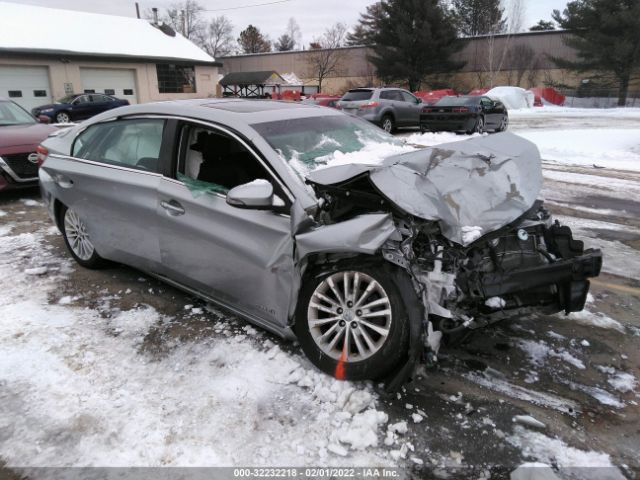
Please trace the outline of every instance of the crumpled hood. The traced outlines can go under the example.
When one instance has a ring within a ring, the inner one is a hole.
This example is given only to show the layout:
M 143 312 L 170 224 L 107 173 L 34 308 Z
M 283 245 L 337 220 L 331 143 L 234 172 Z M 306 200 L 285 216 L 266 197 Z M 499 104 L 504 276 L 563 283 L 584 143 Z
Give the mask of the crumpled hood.
M 327 168 L 312 172 L 308 177 L 309 182 L 321 185 L 339 185 L 361 175 L 369 175 L 371 181 L 381 194 L 399 208 L 415 216 L 426 220 L 439 221 L 443 235 L 452 241 L 466 246 L 482 235 L 492 232 L 515 220 L 532 207 L 542 187 L 542 177 L 540 155 L 536 145 L 512 133 L 501 133 L 462 141 L 444 144 L 390 157 L 378 165 L 366 165 L 354 164 Z

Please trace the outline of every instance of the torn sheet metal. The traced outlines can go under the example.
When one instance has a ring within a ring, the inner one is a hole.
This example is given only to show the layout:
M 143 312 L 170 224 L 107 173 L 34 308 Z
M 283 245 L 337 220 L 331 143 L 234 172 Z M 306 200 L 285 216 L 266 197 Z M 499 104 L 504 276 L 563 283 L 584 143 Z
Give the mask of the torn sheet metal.
M 310 182 L 321 185 L 333 185 L 340 184 L 360 175 L 368 174 L 372 183 L 389 201 L 408 213 L 426 220 L 439 221 L 443 236 L 455 242 L 465 246 L 473 242 L 479 235 L 469 235 L 470 229 L 483 235 L 496 230 L 515 220 L 531 208 L 539 193 L 542 185 L 541 159 L 537 147 L 529 141 L 510 133 L 502 133 L 441 145 L 387 158 L 381 165 L 349 165 L 333 167 L 312 172 L 308 178 Z
M 303 258 L 312 253 L 331 253 L 348 252 L 370 254 L 374 254 L 397 230 L 390 214 L 368 214 L 358 216 L 352 219 L 336 224 L 320 227 L 296 236 L 297 254 L 299 259 Z

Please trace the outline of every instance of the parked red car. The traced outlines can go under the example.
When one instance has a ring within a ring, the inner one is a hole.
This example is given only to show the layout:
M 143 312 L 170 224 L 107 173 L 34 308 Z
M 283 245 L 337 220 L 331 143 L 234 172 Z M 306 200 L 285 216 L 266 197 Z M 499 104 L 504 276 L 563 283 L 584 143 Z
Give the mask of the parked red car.
M 58 129 L 46 124 L 50 120 L 46 117 L 41 117 L 37 119 L 17 104 L 5 97 L 0 97 L 0 191 L 23 187 L 34 187 L 38 182 L 37 146 L 53 132 Z
M 458 96 L 457 92 L 453 89 L 441 89 L 439 90 L 423 91 L 419 91 L 413 92 L 415 96 L 422 99 L 423 103 L 427 105 L 431 105 L 435 103 L 442 98 L 446 96 Z

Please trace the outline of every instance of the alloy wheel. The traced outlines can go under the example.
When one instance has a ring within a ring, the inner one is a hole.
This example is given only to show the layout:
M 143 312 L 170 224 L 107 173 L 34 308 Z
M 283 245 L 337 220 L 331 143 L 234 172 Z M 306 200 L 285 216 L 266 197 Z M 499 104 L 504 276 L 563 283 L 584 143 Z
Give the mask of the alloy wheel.
M 56 114 L 56 119 L 57 123 L 68 123 L 70 122 L 70 118 L 68 114 L 64 112 L 63 112 Z
M 67 209 L 64 216 L 64 226 L 65 232 L 70 248 L 76 256 L 82 260 L 86 261 L 90 260 L 94 253 L 95 249 L 89 237 L 85 224 L 73 210 Z
M 484 131 L 484 121 L 482 117 L 480 117 L 476 126 L 476 132 L 482 134 Z
M 383 121 L 382 127 L 386 132 L 391 133 L 393 129 L 393 123 L 391 119 L 387 117 Z
M 387 292 L 374 278 L 361 272 L 353 271 L 342 271 L 331 275 L 321 281 L 312 294 L 307 311 L 307 319 L 311 336 L 320 350 L 331 358 L 345 362 L 357 362 L 370 357 L 380 350 L 389 336 L 392 319 L 391 303 Z

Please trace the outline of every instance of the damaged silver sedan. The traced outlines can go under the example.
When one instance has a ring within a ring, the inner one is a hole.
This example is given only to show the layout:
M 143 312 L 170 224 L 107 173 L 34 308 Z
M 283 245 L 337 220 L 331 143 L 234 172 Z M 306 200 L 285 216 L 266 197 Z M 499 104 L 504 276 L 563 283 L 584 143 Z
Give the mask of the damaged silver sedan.
M 532 143 L 507 133 L 425 148 L 405 145 L 368 123 L 329 109 L 276 102 L 208 99 L 138 105 L 107 112 L 47 140 L 39 150 L 42 194 L 74 260 L 87 268 L 99 268 L 109 261 L 131 265 L 203 299 L 222 306 L 284 338 L 297 338 L 309 359 L 321 370 L 344 379 L 380 379 L 397 386 L 409 376 L 417 362 L 436 358 L 442 336 L 448 338 L 514 315 L 532 312 L 571 312 L 583 309 L 589 287 L 588 277 L 598 276 L 603 258 L 598 250 L 585 250 L 582 242 L 573 239 L 570 229 L 555 222 L 537 199 L 542 182 L 539 152 Z M 370 164 L 349 162 L 349 153 L 372 151 Z

